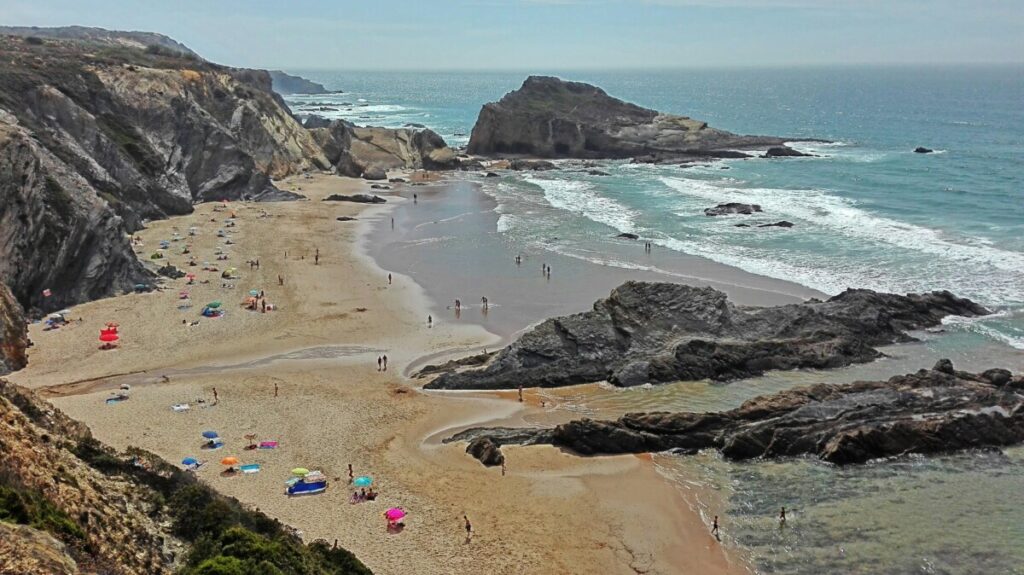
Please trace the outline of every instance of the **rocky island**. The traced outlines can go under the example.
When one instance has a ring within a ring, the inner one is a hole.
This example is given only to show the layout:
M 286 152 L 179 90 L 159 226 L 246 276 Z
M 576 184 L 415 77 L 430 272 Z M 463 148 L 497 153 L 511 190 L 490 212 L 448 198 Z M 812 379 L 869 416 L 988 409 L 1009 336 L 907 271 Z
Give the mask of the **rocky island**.
M 897 295 L 852 288 L 825 301 L 811 300 L 803 303 L 769 307 L 736 306 L 721 291 L 678 284 L 628 281 L 611 292 L 610 297 L 596 302 L 591 311 L 546 320 L 500 351 L 484 368 L 447 372 L 425 385 L 429 389 L 510 389 L 518 387 L 555 387 L 602 381 L 621 386 L 706 379 L 727 380 L 756 376 L 768 371 L 802 368 L 831 368 L 870 361 L 882 355 L 874 346 L 914 340 L 906 331 L 934 326 L 948 315 L 973 317 L 990 313 L 984 307 L 945 291 L 922 294 Z
M 505 95 L 501 100 L 484 105 L 473 128 L 468 146 L 468 153 L 482 155 L 519 155 L 543 158 L 582 158 L 587 159 L 636 158 L 642 161 L 671 162 L 702 160 L 712 157 L 754 157 L 740 150 L 773 149 L 772 157 L 804 155 L 785 146 L 786 139 L 780 137 L 739 135 L 710 127 L 708 123 L 683 116 L 662 113 L 616 99 L 597 87 L 585 83 L 565 81 L 554 77 L 530 76 L 519 89 Z
M 715 449 L 731 460 L 810 455 L 835 464 L 860 463 L 882 457 L 1012 445 L 1024 441 L 1024 378 L 998 368 L 975 374 L 955 370 L 950 360 L 941 360 L 932 369 L 895 377 L 885 381 L 864 381 L 840 385 L 816 384 L 753 399 L 732 410 L 712 413 L 633 413 L 614 421 L 575 420 L 551 429 L 471 429 L 452 437 L 449 441 L 470 440 L 469 452 L 485 463 L 501 462 L 500 444 L 553 444 L 584 455 L 652 452 L 670 450 L 692 454 L 702 449 Z

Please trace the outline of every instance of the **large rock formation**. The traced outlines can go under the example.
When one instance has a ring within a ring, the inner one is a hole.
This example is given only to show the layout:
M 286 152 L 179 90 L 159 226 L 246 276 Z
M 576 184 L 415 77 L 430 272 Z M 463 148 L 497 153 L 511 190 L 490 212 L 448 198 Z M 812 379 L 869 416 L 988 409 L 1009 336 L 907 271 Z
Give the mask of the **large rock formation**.
M 145 276 L 131 252 L 126 235 L 140 227 L 144 220 L 191 212 L 193 202 L 224 199 L 279 199 L 293 196 L 276 189 L 270 180 L 312 168 L 330 168 L 317 142 L 290 114 L 280 98 L 270 90 L 270 77 L 265 71 L 229 69 L 157 44 L 157 49 L 138 49 L 135 45 L 145 41 L 107 31 L 99 40 L 63 40 L 0 36 L 0 276 L 27 308 L 51 309 L 119 292 Z M 48 299 L 41 294 L 47 288 L 54 290 Z
M 268 72 L 272 81 L 272 87 L 274 91 L 280 94 L 320 94 L 331 93 L 323 85 L 298 76 L 288 74 L 279 70 L 272 70 Z
M 887 381 L 864 381 L 840 385 L 817 384 L 755 398 L 732 410 L 714 413 L 630 413 L 615 421 L 576 420 L 547 430 L 471 429 L 451 439 L 468 439 L 489 445 L 551 443 L 585 455 L 666 451 L 672 448 L 688 454 L 713 447 L 730 459 L 811 455 L 836 464 L 862 463 L 871 459 L 915 453 L 925 454 L 963 449 L 1013 445 L 1024 441 L 1024 378 L 1002 369 L 991 369 L 978 375 L 954 370 L 950 360 L 940 360 L 933 369 L 891 378 Z M 490 461 L 501 456 L 493 446 L 486 454 Z
M 93 439 L 87 427 L 70 419 L 28 390 L 0 380 L 0 573 L 51 574 L 106 573 L 128 575 L 168 575 L 175 573 L 335 573 L 342 575 L 367 575 L 371 572 L 347 551 L 321 541 L 307 545 L 278 522 L 257 511 L 244 510 L 237 501 L 221 496 L 186 472 L 148 452 L 132 448 L 121 454 Z
M 360 127 L 342 120 L 337 120 L 322 128 L 314 128 L 309 130 L 322 147 L 328 161 L 340 175 L 373 179 L 386 179 L 386 171 L 398 169 L 418 169 L 439 170 L 456 169 L 460 164 L 455 152 L 449 148 L 441 136 L 430 130 L 402 128 L 396 129 L 373 127 Z
M 0 375 L 23 368 L 27 363 L 28 332 L 25 318 L 21 306 L 7 286 L 0 281 Z
M 675 284 L 630 281 L 613 290 L 607 299 L 596 301 L 592 311 L 546 320 L 504 349 L 483 369 L 444 373 L 424 387 L 436 389 L 492 389 L 524 387 L 553 387 L 607 380 L 615 385 L 627 386 L 683 380 L 726 380 L 756 376 L 770 370 L 836 367 L 873 360 L 881 355 L 873 346 L 913 340 L 905 331 L 933 326 L 949 315 L 974 316 L 989 314 L 983 307 L 945 291 L 922 294 L 897 295 L 850 289 L 830 299 L 772 307 L 734 306 L 720 290 Z
M 521 88 L 506 95 L 499 101 L 484 105 L 473 129 L 468 147 L 469 153 L 482 155 L 515 154 L 548 158 L 620 158 L 651 156 L 660 161 L 676 160 L 708 156 L 721 157 L 715 153 L 730 150 L 784 146 L 784 138 L 739 135 L 710 127 L 704 122 L 681 116 L 661 113 L 613 98 L 597 87 L 583 83 L 565 81 L 551 77 L 530 76 Z

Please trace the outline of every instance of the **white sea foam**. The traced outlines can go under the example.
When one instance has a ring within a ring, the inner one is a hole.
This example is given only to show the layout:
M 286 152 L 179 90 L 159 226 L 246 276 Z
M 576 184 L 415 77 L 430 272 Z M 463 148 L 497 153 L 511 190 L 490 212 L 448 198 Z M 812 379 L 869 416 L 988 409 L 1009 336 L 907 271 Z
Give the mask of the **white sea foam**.
M 1016 349 L 1024 350 L 1024 335 L 1020 329 L 1016 329 L 1011 326 L 1000 326 L 1004 329 L 997 329 L 991 324 L 1012 319 L 1016 316 L 1024 313 L 1019 310 L 1015 313 L 1009 310 L 1002 310 L 992 315 L 972 318 L 957 316 L 948 316 L 942 320 L 942 324 L 950 328 L 979 334 L 1004 343 Z
M 542 189 L 546 200 L 553 207 L 582 215 L 591 220 L 611 227 L 621 232 L 633 232 L 636 215 L 634 211 L 614 200 L 600 195 L 592 184 L 583 181 L 548 179 L 528 175 L 524 180 Z

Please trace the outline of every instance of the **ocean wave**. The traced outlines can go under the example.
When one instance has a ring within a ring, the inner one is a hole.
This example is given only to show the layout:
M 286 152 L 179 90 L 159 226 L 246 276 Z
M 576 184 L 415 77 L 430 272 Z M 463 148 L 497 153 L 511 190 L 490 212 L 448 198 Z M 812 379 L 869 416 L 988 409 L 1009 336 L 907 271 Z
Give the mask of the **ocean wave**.
M 941 231 L 891 219 L 871 213 L 856 206 L 854 201 L 817 189 L 746 188 L 720 185 L 705 180 L 662 177 L 661 181 L 667 186 L 687 196 L 705 199 L 710 203 L 737 202 L 760 204 L 765 213 L 778 218 L 795 219 L 816 226 L 828 232 L 876 244 L 888 244 L 899 248 L 937 256 L 966 265 L 982 263 L 997 269 L 1009 272 L 1024 270 L 1024 253 L 1009 251 L 978 242 L 976 238 L 966 238 L 967 243 L 961 243 L 947 238 Z
M 636 212 L 614 200 L 600 195 L 594 185 L 587 182 L 574 180 L 546 179 L 528 175 L 523 180 L 540 188 L 547 202 L 553 207 L 581 215 L 592 221 L 604 224 L 621 232 L 634 232 Z
M 978 334 L 1001 342 L 1019 350 L 1024 350 L 1024 328 L 1020 327 L 1020 320 L 1024 318 L 1024 310 L 1014 310 L 1004 309 L 991 315 L 971 318 L 958 316 L 948 316 L 942 320 L 942 324 L 949 328 Z

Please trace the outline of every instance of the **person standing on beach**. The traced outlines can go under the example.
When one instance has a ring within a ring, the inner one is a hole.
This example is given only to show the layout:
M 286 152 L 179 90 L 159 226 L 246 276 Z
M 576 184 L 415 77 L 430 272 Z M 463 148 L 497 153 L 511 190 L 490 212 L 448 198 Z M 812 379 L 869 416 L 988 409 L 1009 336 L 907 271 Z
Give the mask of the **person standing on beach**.
M 782 506 L 780 511 L 779 520 L 779 528 L 781 529 L 785 527 L 786 521 L 786 510 L 784 506 Z
M 472 525 L 467 515 L 464 514 L 464 526 L 466 533 L 466 541 L 467 543 L 471 541 L 473 533 Z
M 315 265 L 318 265 L 319 257 L 319 249 L 317 248 L 315 255 Z
M 354 474 L 352 464 L 348 464 L 347 469 L 348 467 L 348 471 L 349 483 L 353 483 L 354 479 Z
M 387 372 L 388 359 L 386 355 L 384 355 L 382 356 L 383 364 L 383 371 Z
M 717 515 L 715 515 L 713 520 L 713 524 L 711 532 L 715 537 L 715 538 L 720 540 L 719 533 L 719 520 Z
M 432 315 L 428 315 L 428 319 L 427 324 L 428 324 L 428 328 L 432 328 Z
M 217 403 L 219 402 L 218 393 L 215 387 L 213 387 L 212 390 L 214 398 L 214 402 Z
M 519 403 L 524 401 L 523 394 L 523 386 L 519 384 L 518 389 L 518 399 Z
M 416 193 L 413 194 L 414 204 L 418 203 L 418 197 Z
M 380 356 L 379 355 L 377 359 L 378 367 L 378 372 L 382 371 L 382 357 Z
M 275 398 L 278 397 L 279 391 L 278 384 L 276 381 L 274 384 L 274 396 Z
M 278 280 L 279 286 L 283 286 L 284 284 L 284 279 L 282 275 L 278 274 Z
M 392 283 L 392 275 L 390 272 L 388 275 L 388 284 L 391 285 Z

